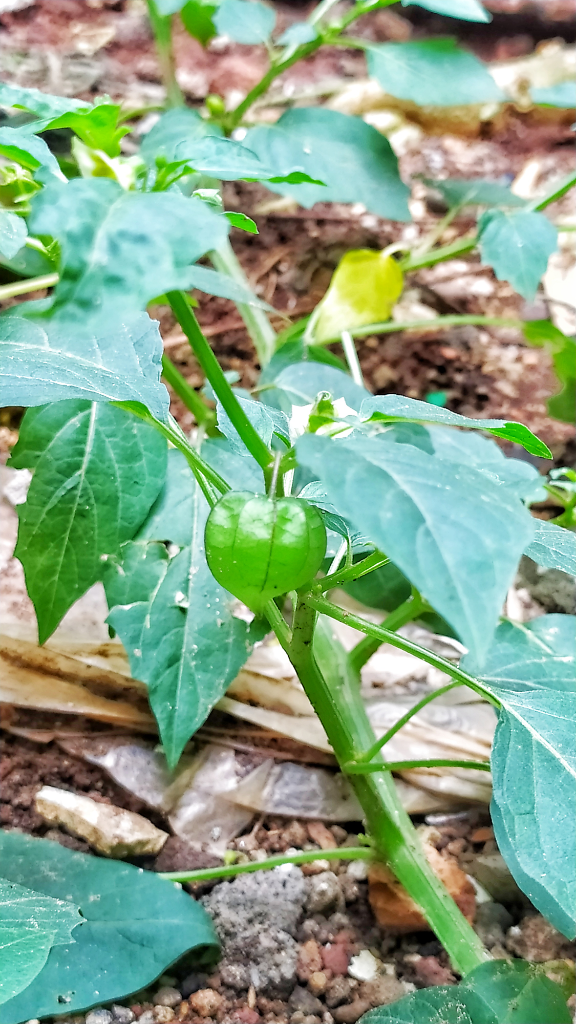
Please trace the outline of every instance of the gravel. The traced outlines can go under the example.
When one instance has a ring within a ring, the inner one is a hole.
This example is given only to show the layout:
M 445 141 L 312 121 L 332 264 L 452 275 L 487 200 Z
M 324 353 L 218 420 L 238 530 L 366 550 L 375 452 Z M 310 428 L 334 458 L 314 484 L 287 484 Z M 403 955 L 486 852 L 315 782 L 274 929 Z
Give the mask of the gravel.
M 301 871 L 295 866 L 289 871 L 275 871 L 239 876 L 231 882 L 220 884 L 200 901 L 211 916 L 220 939 L 226 949 L 228 943 L 245 935 L 247 931 L 253 928 L 261 931 L 270 927 L 292 936 L 296 934 L 297 925 L 302 914 L 306 897 L 306 883 Z
M 241 935 L 226 944 L 220 972 L 224 984 L 239 991 L 245 990 L 252 986 L 256 992 L 272 998 L 287 998 L 296 984 L 297 976 L 298 946 L 290 934 L 282 929 L 269 927 L 264 930 L 260 928 L 244 929 Z
M 326 871 L 308 878 L 308 895 L 306 901 L 306 911 L 311 914 L 329 914 L 335 911 L 343 911 L 345 904 L 342 890 L 337 876 L 331 871 Z

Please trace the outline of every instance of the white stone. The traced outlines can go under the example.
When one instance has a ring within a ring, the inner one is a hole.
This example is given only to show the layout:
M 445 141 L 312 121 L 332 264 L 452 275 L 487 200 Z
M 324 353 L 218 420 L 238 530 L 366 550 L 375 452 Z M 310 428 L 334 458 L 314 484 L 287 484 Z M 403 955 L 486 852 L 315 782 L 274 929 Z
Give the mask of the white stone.
M 362 859 L 357 859 L 349 862 L 345 873 L 356 881 L 363 881 L 367 880 L 368 874 L 368 865 L 366 860 Z
M 369 950 L 366 949 L 361 951 L 358 955 L 351 958 L 350 964 L 348 970 L 348 974 L 359 981 L 370 981 L 376 978 L 381 964 Z
M 169 835 L 139 814 L 50 786 L 44 786 L 36 795 L 35 806 L 38 813 L 50 824 L 61 825 L 75 835 L 83 839 L 102 854 L 116 858 L 159 853 Z

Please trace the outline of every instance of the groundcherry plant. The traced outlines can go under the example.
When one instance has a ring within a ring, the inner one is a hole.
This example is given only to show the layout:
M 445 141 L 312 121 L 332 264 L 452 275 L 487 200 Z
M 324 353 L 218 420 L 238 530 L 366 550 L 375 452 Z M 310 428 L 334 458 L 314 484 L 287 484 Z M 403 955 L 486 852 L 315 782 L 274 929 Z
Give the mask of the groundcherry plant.
M 524 625 L 502 618 L 503 603 L 524 553 L 541 565 L 576 573 L 572 470 L 556 470 L 546 479 L 527 460 L 505 457 L 496 438 L 547 460 L 549 449 L 521 423 L 464 417 L 436 404 L 393 395 L 373 396 L 364 385 L 353 339 L 421 325 L 390 319 L 408 271 L 475 250 L 524 297 L 532 299 L 558 237 L 544 209 L 576 183 L 573 175 L 530 204 L 499 183 L 478 179 L 430 183 L 446 200 L 446 225 L 464 206 L 478 210 L 477 231 L 438 247 L 443 227 L 413 250 L 347 252 L 312 317 L 274 332 L 266 305 L 253 294 L 228 241 L 230 226 L 256 232 L 252 219 L 223 209 L 222 181 L 254 180 L 309 207 L 318 201 L 358 202 L 388 220 L 408 221 L 408 192 L 387 139 L 360 119 L 315 106 L 293 107 L 272 126 L 249 120 L 281 73 L 325 44 L 364 48 L 370 72 L 394 96 L 437 103 L 460 92 L 462 105 L 505 100 L 483 64 L 449 40 L 375 46 L 346 34 L 357 18 L 389 3 L 361 1 L 334 16 L 330 0 L 275 39 L 273 8 L 247 0 L 149 2 L 170 106 L 143 135 L 138 112 L 123 111 L 106 97 L 93 104 L 1 84 L 0 101 L 11 113 L 0 133 L 0 254 L 10 282 L 0 287 L 2 299 L 49 287 L 49 297 L 13 305 L 0 318 L 2 405 L 27 407 L 9 464 L 33 473 L 27 499 L 19 508 L 17 552 L 37 615 L 40 644 L 47 641 L 73 603 L 100 579 L 106 591 L 109 627 L 125 645 L 133 676 L 145 683 L 170 769 L 242 667 L 254 645 L 272 631 L 286 652 L 364 811 L 369 854 L 388 865 L 424 914 L 463 980 L 458 986 L 417 992 L 369 1014 L 371 1022 L 569 1023 L 568 986 L 548 979 L 544 965 L 493 960 L 430 866 L 395 787 L 393 772 L 452 765 L 493 774 L 492 820 L 499 847 L 518 886 L 567 939 L 576 936 L 576 699 L 573 615 L 545 615 Z M 140 990 L 187 950 L 216 943 L 205 914 L 169 880 L 5 832 L 0 900 L 9 911 L 2 935 L 9 959 L 0 980 L 3 1024 L 85 1008 Z M 386 744 L 431 698 L 465 686 L 495 707 L 498 719 L 490 762 L 461 760 L 391 762 Z M 170 47 L 171 16 L 178 12 L 189 31 L 204 43 L 217 34 L 267 48 L 270 64 L 262 80 L 233 110 L 213 95 L 202 114 L 183 105 Z M 360 695 L 360 669 L 386 643 L 444 672 L 450 682 L 416 704 L 386 735 L 376 739 Z M 194 288 L 235 301 L 256 348 L 261 374 L 252 392 L 232 387 L 195 319 Z M 568 420 L 574 388 L 574 343 L 548 321 L 518 323 L 529 343 L 549 347 L 560 382 L 549 411 Z M 169 304 L 206 379 L 202 392 L 192 388 L 163 351 L 158 324 L 146 311 L 150 304 Z M 398 631 L 411 621 L 459 639 L 466 652 L 457 666 Z M 419 0 L 419 7 L 473 21 L 488 20 L 478 0 Z M 189 437 L 171 416 L 165 379 L 196 418 Z M 533 519 L 529 505 L 555 495 L 564 511 L 556 523 Z M 383 611 L 380 625 L 347 610 L 343 592 Z M 333 631 L 342 622 L 359 632 L 357 645 L 347 654 Z M 146 954 L 129 961 L 123 912 Z M 438 324 L 503 322 L 455 315 L 434 320 Z M 49 145 L 56 130 L 71 148 L 57 159 Z M 133 127 L 142 144 L 124 156 L 122 138 Z M 172 932 L 158 930 L 156 905 L 171 913 Z M 346 362 L 326 347 L 340 341 Z

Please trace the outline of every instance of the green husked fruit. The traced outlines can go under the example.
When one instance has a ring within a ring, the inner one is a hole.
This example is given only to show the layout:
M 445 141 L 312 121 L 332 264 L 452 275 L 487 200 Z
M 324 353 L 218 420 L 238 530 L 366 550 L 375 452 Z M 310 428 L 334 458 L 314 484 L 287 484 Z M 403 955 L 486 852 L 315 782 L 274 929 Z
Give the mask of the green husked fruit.
M 318 510 L 301 499 L 290 497 L 274 499 L 248 492 L 229 492 L 220 499 L 211 511 L 206 524 L 205 543 L 208 564 L 214 576 L 222 586 L 252 609 L 259 612 L 270 599 L 299 587 L 315 576 L 324 559 L 326 547 L 326 530 Z

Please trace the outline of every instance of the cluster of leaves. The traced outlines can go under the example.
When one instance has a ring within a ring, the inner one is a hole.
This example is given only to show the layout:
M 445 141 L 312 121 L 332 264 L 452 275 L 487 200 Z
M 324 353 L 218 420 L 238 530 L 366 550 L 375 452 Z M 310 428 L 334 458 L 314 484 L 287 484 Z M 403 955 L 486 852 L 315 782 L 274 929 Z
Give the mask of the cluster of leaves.
M 272 126 L 251 127 L 241 142 L 225 137 L 230 118 L 208 121 L 184 107 L 162 115 L 135 157 L 122 157 L 120 143 L 127 129 L 118 106 L 105 99 L 94 105 L 1 85 L 0 103 L 28 111 L 31 119 L 0 129 L 0 154 L 11 163 L 1 182 L 0 251 L 5 267 L 24 276 L 52 272 L 58 279 L 50 300 L 23 303 L 0 318 L 4 404 L 28 407 L 10 464 L 34 471 L 27 500 L 19 509 L 18 554 L 36 611 L 40 642 L 47 640 L 72 604 L 97 580 L 103 580 L 110 611 L 108 620 L 129 653 L 132 674 L 146 683 L 170 766 L 227 688 L 269 625 L 247 617 L 209 571 L 204 548 L 204 529 L 214 480 L 238 490 L 266 491 L 262 467 L 247 450 L 241 420 L 252 429 L 262 451 L 293 477 L 293 490 L 319 509 L 328 531 L 330 558 L 346 541 L 351 559 L 385 551 L 390 562 L 350 587 L 369 587 L 369 603 L 392 612 L 416 589 L 428 601 L 430 626 L 459 636 L 469 651 L 461 666 L 500 710 L 492 759 L 495 834 L 513 874 L 535 905 L 568 937 L 576 934 L 573 885 L 576 754 L 572 727 L 575 711 L 573 616 L 546 616 L 526 626 L 498 622 L 503 601 L 524 552 L 542 565 L 576 573 L 576 540 L 562 526 L 532 520 L 528 506 L 545 495 L 543 479 L 528 462 L 505 458 L 492 436 L 518 444 L 537 456 L 549 457 L 548 449 L 521 424 L 495 420 L 471 420 L 432 405 L 396 396 L 374 397 L 323 346 L 344 332 L 388 317 L 403 286 L 402 265 L 385 253 L 347 253 L 326 297 L 310 321 L 289 331 L 262 372 L 256 394 L 236 393 L 241 421 L 217 398 L 218 431 L 195 451 L 170 417 L 168 395 L 162 381 L 162 340 L 145 307 L 160 295 L 198 288 L 255 309 L 262 305 L 245 284 L 197 262 L 225 247 L 231 223 L 254 231 L 250 218 L 223 212 L 217 181 L 255 179 L 309 207 L 318 201 L 362 202 L 371 211 L 394 220 L 408 220 L 407 191 L 388 141 L 360 119 L 317 108 L 294 108 Z M 132 897 L 138 913 L 122 967 L 135 991 L 191 946 L 212 946 L 214 937 L 196 906 L 161 880 L 115 865 L 70 853 L 20 836 L 4 835 L 2 898 L 28 908 L 38 936 L 33 959 L 28 957 L 29 934 L 14 942 L 10 917 L 1 938 L 11 954 L 11 982 L 0 976 L 8 1024 L 86 1006 L 127 993 L 109 956 L 117 902 Z M 547 217 L 496 182 L 437 182 L 450 208 L 483 207 L 476 240 L 484 260 L 528 299 L 533 296 L 557 237 Z M 528 1020 L 525 1009 L 512 1016 L 511 1005 L 542 1005 L 540 1021 L 563 1020 L 562 996 L 537 970 L 501 964 L 484 966 L 455 992 L 417 993 L 384 1013 L 382 1020 L 433 1020 L 437 1009 L 459 1021 Z M 369 68 L 388 92 L 417 102 L 424 88 L 431 103 L 446 103 L 449 76 L 465 76 L 464 103 L 500 99 L 484 66 L 448 40 L 368 47 Z M 163 18 L 179 11 L 186 26 L 204 43 L 217 31 L 245 44 L 270 43 L 275 13 L 260 2 L 155 0 Z M 550 410 L 565 418 L 574 386 L 573 343 L 546 321 L 523 328 L 530 343 L 550 345 L 563 388 Z M 296 25 L 275 43 L 289 61 L 318 46 L 330 33 L 312 21 Z M 418 0 L 426 9 L 481 21 L 487 17 L 478 0 Z M 62 127 L 74 134 L 69 181 L 43 135 Z M 159 899 L 167 929 L 161 957 L 147 935 Z M 573 524 L 573 480 L 551 478 L 547 489 L 566 495 L 564 524 Z M 80 965 L 71 991 L 67 963 L 102 964 L 98 977 Z M 67 882 L 66 894 L 55 884 L 56 866 Z M 30 862 L 47 866 L 31 883 Z M 178 927 L 165 911 L 171 899 Z

